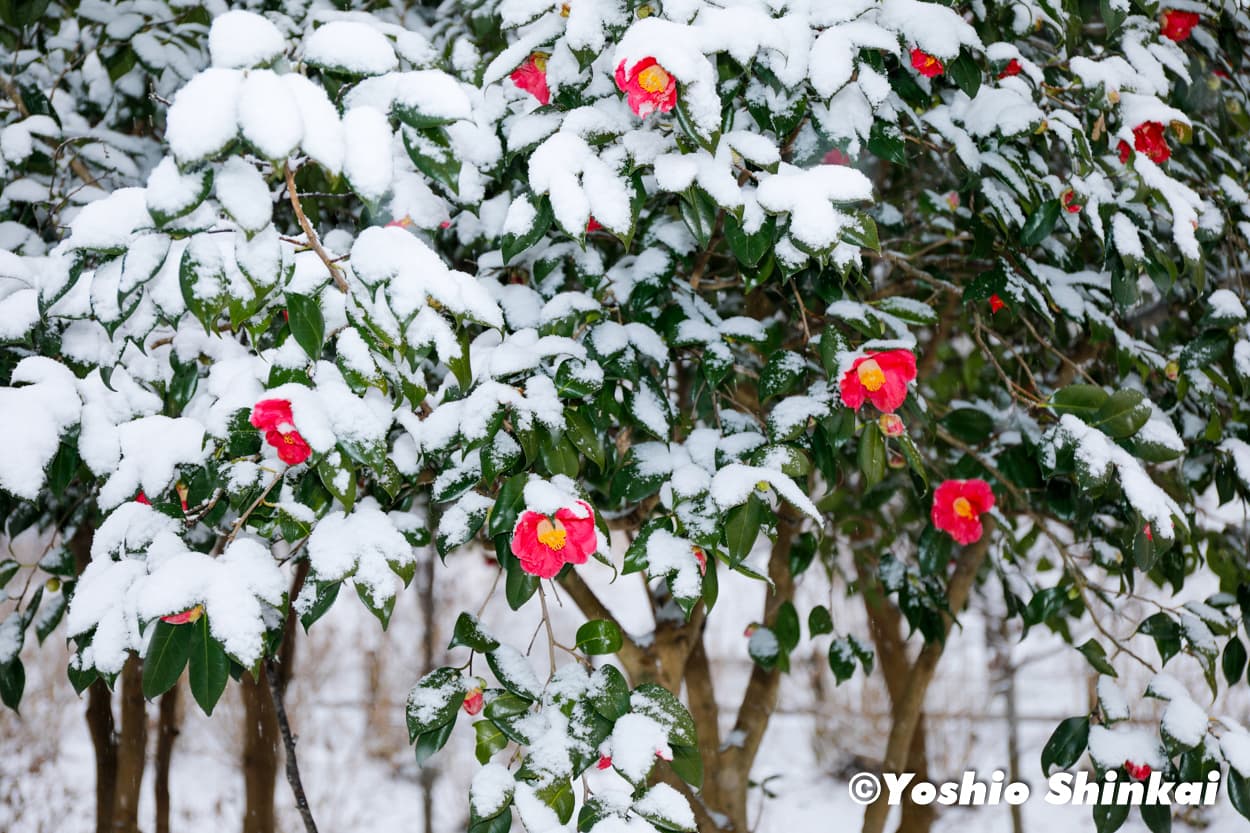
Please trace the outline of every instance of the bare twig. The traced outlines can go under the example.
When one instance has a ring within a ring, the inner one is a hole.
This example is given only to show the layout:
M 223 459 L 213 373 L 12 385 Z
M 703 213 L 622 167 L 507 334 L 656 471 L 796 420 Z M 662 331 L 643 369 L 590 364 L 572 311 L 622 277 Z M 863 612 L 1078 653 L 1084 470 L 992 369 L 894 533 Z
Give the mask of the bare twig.
M 265 674 L 271 694 L 285 750 L 286 766 L 286 775 L 294 796 L 297 808 L 303 821 L 306 833 L 319 833 L 302 784 L 296 752 L 296 740 L 292 733 L 284 703 L 284 697 L 274 660 L 266 660 L 264 664 Z
M 303 210 L 296 187 L 293 168 L 288 160 L 284 167 L 285 178 L 290 202 L 299 224 L 308 239 L 308 244 L 324 263 L 339 290 L 348 293 L 348 286 L 343 274 L 343 270 L 329 255 L 322 246 L 318 237 L 311 225 Z

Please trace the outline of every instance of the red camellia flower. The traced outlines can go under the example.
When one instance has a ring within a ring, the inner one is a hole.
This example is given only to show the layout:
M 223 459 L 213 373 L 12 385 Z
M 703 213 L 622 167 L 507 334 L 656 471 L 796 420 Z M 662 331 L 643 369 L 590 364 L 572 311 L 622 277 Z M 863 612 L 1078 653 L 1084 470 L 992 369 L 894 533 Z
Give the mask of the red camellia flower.
M 1004 78 L 1019 75 L 1022 71 L 1022 66 L 1018 59 L 1012 58 L 1004 68 L 998 75 L 999 80 Z
M 946 480 L 935 490 L 931 516 L 935 526 L 951 535 L 957 542 L 967 545 L 977 541 L 981 538 L 983 530 L 981 515 L 994 507 L 995 498 L 988 484 L 983 479 Z
M 589 555 L 598 549 L 593 510 L 588 503 L 579 500 L 576 507 L 564 507 L 557 511 L 554 518 L 532 510 L 522 512 L 515 526 L 511 546 L 512 553 L 518 556 L 523 571 L 541 578 L 554 578 L 567 563 L 577 565 L 585 563 Z
M 933 78 L 943 74 L 944 66 L 940 60 L 917 47 L 912 49 L 910 55 L 912 66 L 923 76 L 927 78 Z
M 1160 122 L 1148 121 L 1133 128 L 1134 144 L 1135 149 L 1143 153 L 1156 164 L 1160 164 L 1170 158 L 1171 152 L 1165 137 L 1165 126 Z
M 511 73 L 510 78 L 517 87 L 533 95 L 542 105 L 550 104 L 550 93 L 546 77 L 548 55 L 540 52 L 534 52 L 525 61 Z
M 706 575 L 707 565 L 707 557 L 705 551 L 700 547 L 694 546 L 696 547 L 692 547 L 692 552 L 698 564 L 701 575 Z
M 196 605 L 193 607 L 180 613 L 160 617 L 161 621 L 174 625 L 179 625 L 193 623 L 199 620 L 204 613 L 204 609 L 202 605 Z
M 1076 193 L 1071 189 L 1066 189 L 1061 196 L 1061 202 L 1065 210 L 1070 213 L 1079 213 L 1084 206 L 1076 201 Z
M 150 499 L 146 495 L 144 491 L 140 490 L 135 496 L 134 501 L 141 504 L 150 506 L 152 505 Z
M 1125 760 L 1124 767 L 1129 776 L 1135 780 L 1140 781 L 1148 780 L 1152 772 L 1151 767 L 1147 764 L 1136 764 L 1130 760 Z
M 476 715 L 482 711 L 484 703 L 484 696 L 481 687 L 475 687 L 467 692 L 463 704 L 463 708 L 466 713 L 470 715 Z
M 604 228 L 593 216 L 588 219 L 586 227 L 586 233 L 592 233 L 603 229 Z
M 1161 16 L 1161 35 L 1176 42 L 1181 42 L 1189 38 L 1193 29 L 1200 21 L 1200 17 L 1197 13 L 1170 9 L 1164 11 Z
M 295 428 L 290 401 L 281 399 L 266 399 L 255 404 L 249 421 L 256 428 L 265 432 L 265 441 L 277 449 L 279 459 L 290 465 L 296 465 L 305 461 L 311 456 L 311 448 Z
M 1123 164 L 1127 163 L 1132 154 L 1132 148 L 1126 141 L 1122 140 L 1118 143 L 1117 150 L 1120 162 Z
M 891 412 L 901 406 L 907 395 L 907 384 L 917 376 L 916 362 L 913 353 L 907 350 L 898 349 L 871 354 L 857 358 L 841 380 L 840 389 L 843 404 L 857 411 L 866 399 L 882 412 Z
M 992 314 L 995 314 L 1007 306 L 999 295 L 996 293 L 991 295 L 988 302 L 991 309 Z
M 627 70 L 626 62 L 622 61 L 615 71 L 615 78 L 618 88 L 627 94 L 629 107 L 638 116 L 644 118 L 654 112 L 669 112 L 676 106 L 677 98 L 676 79 L 652 57 L 646 57 Z
M 612 758 L 608 755 L 601 755 L 596 767 L 600 770 L 604 770 L 609 769 L 612 765 Z
M 839 148 L 831 148 L 824 156 L 822 160 L 823 164 L 840 165 L 849 165 L 851 161 L 849 156 Z
M 1147 540 L 1153 541 L 1153 537 L 1151 525 L 1147 523 L 1143 528 L 1143 532 Z

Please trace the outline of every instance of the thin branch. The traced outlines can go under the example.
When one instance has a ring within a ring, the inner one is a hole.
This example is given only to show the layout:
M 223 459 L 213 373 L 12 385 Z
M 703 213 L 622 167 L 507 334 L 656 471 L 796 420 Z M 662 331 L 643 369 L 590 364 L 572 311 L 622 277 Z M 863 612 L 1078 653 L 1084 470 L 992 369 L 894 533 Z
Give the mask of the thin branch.
M 541 582 L 538 585 L 538 593 L 540 600 L 542 615 L 547 634 L 550 675 L 554 676 L 556 669 L 555 651 L 556 643 L 546 600 L 546 594 Z
M 308 244 L 323 262 L 333 279 L 338 289 L 344 293 L 348 293 L 348 285 L 344 277 L 342 268 L 332 259 L 322 246 L 320 241 L 304 212 L 297 191 L 294 176 L 294 171 L 289 161 L 283 166 L 289 199 L 299 224 L 308 239 Z
M 271 694 L 285 750 L 286 766 L 286 775 L 294 796 L 297 808 L 303 821 L 306 833 L 319 833 L 302 784 L 296 752 L 296 740 L 291 731 L 284 702 L 284 697 L 275 664 L 272 660 L 266 660 L 264 664 L 265 674 Z

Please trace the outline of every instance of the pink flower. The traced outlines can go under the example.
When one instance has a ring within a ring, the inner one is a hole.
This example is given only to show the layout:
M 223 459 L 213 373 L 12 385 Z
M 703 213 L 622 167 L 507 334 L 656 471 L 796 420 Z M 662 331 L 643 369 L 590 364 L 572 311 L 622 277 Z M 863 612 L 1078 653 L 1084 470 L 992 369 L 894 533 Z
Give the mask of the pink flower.
M 625 61 L 621 62 L 616 69 L 615 78 L 618 88 L 627 94 L 628 105 L 637 116 L 644 118 L 654 112 L 669 112 L 676 106 L 677 98 L 676 79 L 652 57 L 646 57 L 627 70 Z
M 1147 764 L 1136 764 L 1130 760 L 1126 760 L 1123 766 L 1130 777 L 1138 781 L 1144 781 L 1148 780 L 1152 772 L 1151 767 Z
M 554 578 L 567 563 L 576 565 L 585 563 L 589 555 L 598 548 L 593 509 L 584 501 L 579 500 L 576 507 L 563 507 L 553 517 L 531 510 L 522 511 L 514 529 L 510 550 L 519 558 L 523 571 L 541 578 Z
M 196 605 L 193 607 L 180 613 L 160 617 L 160 621 L 175 625 L 187 624 L 197 622 L 204 612 L 203 605 Z
M 892 412 L 902 405 L 907 395 L 907 384 L 917 376 L 915 356 L 909 351 L 898 349 L 874 353 L 857 358 L 841 380 L 840 389 L 843 404 L 857 411 L 867 399 L 882 412 Z
M 1022 71 L 1022 66 L 1017 58 L 1012 58 L 1004 68 L 998 75 L 998 79 L 1019 75 Z
M 937 528 L 948 533 L 958 542 L 965 545 L 979 541 L 983 532 L 981 516 L 995 506 L 995 498 L 988 484 L 983 479 L 946 480 L 935 490 L 931 516 L 932 521 Z
M 1197 13 L 1171 9 L 1163 12 L 1161 16 L 1161 35 L 1176 42 L 1181 42 L 1189 38 L 1193 29 L 1200 21 L 1200 17 Z
M 546 105 L 550 103 L 550 93 L 546 78 L 547 62 L 548 57 L 545 53 L 534 52 L 524 62 L 511 73 L 510 78 L 517 87 L 533 95 L 541 104 Z
M 476 687 L 467 692 L 463 704 L 463 708 L 466 713 L 470 715 L 476 715 L 482 711 L 484 703 L 484 696 L 481 687 Z
M 996 292 L 989 297 L 989 304 L 992 314 L 995 314 L 1007 306 L 1005 303 Z
M 250 419 L 251 424 L 256 428 L 262 430 L 290 430 L 294 428 L 292 408 L 289 400 L 281 399 L 266 399 L 258 402 L 253 407 Z
M 927 78 L 933 78 L 944 74 L 944 65 L 939 59 L 918 48 L 912 48 L 910 55 L 912 66 L 923 76 Z
M 1170 158 L 1171 152 L 1165 137 L 1165 127 L 1161 122 L 1153 121 L 1148 121 L 1133 128 L 1134 144 L 1135 149 L 1143 153 L 1156 164 L 1161 164 Z

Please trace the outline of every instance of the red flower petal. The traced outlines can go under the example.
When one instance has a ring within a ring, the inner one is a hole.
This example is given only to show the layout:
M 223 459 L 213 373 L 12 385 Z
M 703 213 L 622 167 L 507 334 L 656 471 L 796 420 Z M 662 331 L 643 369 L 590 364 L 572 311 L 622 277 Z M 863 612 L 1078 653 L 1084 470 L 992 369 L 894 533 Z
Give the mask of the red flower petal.
M 912 48 L 910 55 L 912 66 L 923 76 L 929 78 L 936 77 L 943 74 L 944 70 L 944 65 L 939 59 L 918 48 Z
M 550 93 L 546 76 L 546 64 L 547 56 L 542 53 L 533 53 L 519 66 L 511 73 L 510 78 L 517 87 L 533 95 L 542 105 L 550 104 Z
M 1022 71 L 1022 66 L 1018 59 L 1012 58 L 1004 68 L 998 75 L 999 80 L 1004 78 L 1019 75 Z
M 935 527 L 950 534 L 960 544 L 970 544 L 980 539 L 983 532 L 981 515 L 995 506 L 994 494 L 988 484 L 982 479 L 946 480 L 935 490 L 931 518 Z
M 1161 16 L 1161 35 L 1175 42 L 1181 42 L 1189 38 L 1193 29 L 1200 23 L 1200 17 L 1197 13 L 1171 9 L 1163 12 Z
M 289 400 L 281 399 L 268 399 L 257 402 L 254 406 L 249 420 L 255 428 L 266 431 L 277 428 L 283 424 L 294 424 L 291 404 Z
M 676 79 L 653 57 L 646 57 L 636 63 L 627 71 L 625 61 L 621 62 L 616 69 L 615 78 L 618 88 L 627 94 L 628 105 L 637 116 L 644 118 L 654 112 L 669 112 L 676 106 L 677 98 Z

